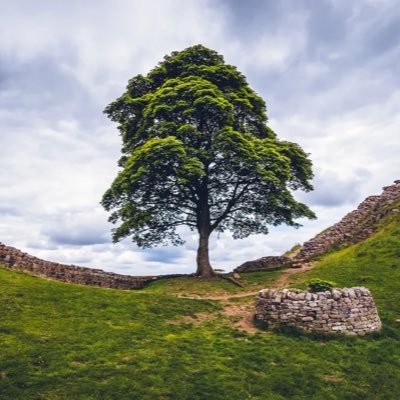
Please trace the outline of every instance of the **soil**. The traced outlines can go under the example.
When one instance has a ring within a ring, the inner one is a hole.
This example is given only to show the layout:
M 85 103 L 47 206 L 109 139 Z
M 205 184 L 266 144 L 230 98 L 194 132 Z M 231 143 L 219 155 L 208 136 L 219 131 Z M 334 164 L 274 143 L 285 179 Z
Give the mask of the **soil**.
M 211 300 L 222 301 L 224 307 L 222 313 L 229 317 L 234 317 L 235 321 L 232 322 L 236 328 L 247 333 L 255 333 L 259 330 L 253 325 L 254 309 L 254 298 L 259 292 L 259 290 L 255 291 L 233 294 L 226 294 L 214 296 L 201 296 L 197 295 L 189 296 L 182 296 L 180 295 L 177 297 L 204 300 Z M 289 280 L 292 275 L 306 272 L 314 266 L 315 262 L 306 262 L 298 268 L 289 268 L 283 271 L 282 275 L 274 282 L 274 288 L 280 289 L 284 288 L 289 284 Z M 211 314 L 203 314 L 196 315 L 196 318 L 188 317 L 178 321 L 167 321 L 170 323 L 183 323 L 187 322 L 196 323 L 200 323 L 206 320 L 214 319 Z M 243 298 L 249 296 L 248 300 L 239 304 L 230 302 L 231 299 L 239 298 Z
M 205 321 L 210 321 L 216 318 L 216 314 L 204 313 L 198 313 L 193 316 L 187 316 L 174 320 L 167 320 L 166 323 L 173 325 L 179 325 L 189 323 L 196 325 L 197 325 Z

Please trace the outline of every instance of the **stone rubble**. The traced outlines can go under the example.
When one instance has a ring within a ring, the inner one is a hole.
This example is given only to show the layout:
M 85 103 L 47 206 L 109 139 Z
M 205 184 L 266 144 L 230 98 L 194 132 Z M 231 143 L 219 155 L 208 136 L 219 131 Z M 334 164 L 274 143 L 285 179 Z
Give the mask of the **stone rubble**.
M 382 325 L 372 296 L 369 290 L 364 287 L 352 287 L 323 292 L 313 293 L 296 289 L 285 289 L 281 290 L 271 289 L 260 290 L 256 303 L 256 320 L 267 322 L 272 327 L 283 325 L 297 328 L 311 332 L 342 333 L 350 335 L 363 335 L 369 332 L 379 331 Z

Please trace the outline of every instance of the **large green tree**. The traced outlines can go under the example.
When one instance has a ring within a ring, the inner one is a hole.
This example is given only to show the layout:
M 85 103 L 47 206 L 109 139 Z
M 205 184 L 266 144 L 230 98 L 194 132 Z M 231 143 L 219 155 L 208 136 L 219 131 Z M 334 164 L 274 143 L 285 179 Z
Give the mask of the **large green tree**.
M 104 109 L 110 119 L 118 123 L 123 143 L 119 174 L 104 195 L 102 203 L 106 210 L 111 211 L 110 221 L 120 224 L 113 230 L 113 241 L 130 236 L 137 245 L 144 248 L 162 244 L 183 244 L 176 227 L 184 225 L 198 232 L 197 275 L 204 277 L 213 276 L 213 271 L 209 259 L 209 238 L 212 232 L 229 230 L 235 238 L 243 238 L 254 233 L 268 233 L 268 225 L 286 224 L 298 227 L 295 219 L 301 217 L 313 218 L 314 214 L 307 206 L 295 200 L 291 191 L 298 189 L 311 190 L 312 166 L 307 154 L 295 143 L 279 140 L 274 132 L 266 125 L 267 119 L 265 102 L 249 86 L 244 76 L 233 66 L 226 64 L 221 55 L 201 45 L 197 45 L 168 56 L 145 76 L 137 75 L 131 79 L 124 94 Z

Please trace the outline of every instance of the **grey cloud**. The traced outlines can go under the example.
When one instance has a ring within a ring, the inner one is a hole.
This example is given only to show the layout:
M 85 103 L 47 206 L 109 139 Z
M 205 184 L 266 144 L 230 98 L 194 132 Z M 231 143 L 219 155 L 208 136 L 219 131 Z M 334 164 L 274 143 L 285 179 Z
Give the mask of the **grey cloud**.
M 84 246 L 90 245 L 99 244 L 109 243 L 110 241 L 106 234 L 102 233 L 87 231 L 83 229 L 79 229 L 79 231 L 70 230 L 66 232 L 48 231 L 44 231 L 43 234 L 47 235 L 52 243 L 61 245 Z
M 83 126 L 92 126 L 95 120 L 97 124 L 102 120 L 101 109 L 91 97 L 86 88 L 69 72 L 62 67 L 63 60 L 48 56 L 33 58 L 21 64 L 15 64 L 3 56 L 0 62 L 2 66 L 1 81 L 0 109 L 9 111 L 10 118 L 16 116 L 20 119 L 10 121 L 15 125 L 26 123 L 28 118 L 33 119 L 43 118 L 48 123 L 61 119 L 78 118 Z M 3 125 L 8 119 L 3 117 Z
M 386 22 L 384 26 L 377 27 L 376 31 L 371 33 L 367 39 L 369 43 L 369 48 L 375 57 L 376 53 L 381 54 L 386 52 L 391 49 L 398 46 L 400 39 L 400 17 L 398 14 L 397 17 L 393 17 L 391 21 Z
M 160 262 L 170 264 L 177 262 L 181 257 L 184 250 L 183 248 L 173 247 L 165 247 L 163 248 L 154 248 L 145 252 L 144 253 L 146 261 L 153 262 Z
M 319 206 L 331 208 L 338 207 L 348 204 L 353 204 L 360 200 L 360 196 L 363 184 L 367 181 L 371 174 L 366 169 L 361 169 L 350 172 L 348 175 L 341 176 L 333 170 L 323 171 L 317 171 L 316 176 L 313 183 L 315 191 L 299 195 L 299 197 L 308 204 L 315 206 Z
M 39 4 L 21 0 L 17 2 L 5 2 L 0 17 L 0 144 L 2 152 L 0 159 L 1 239 L 43 258 L 100 267 L 127 273 L 146 274 L 157 272 L 193 272 L 197 239 L 192 237 L 193 232 L 183 231 L 186 246 L 140 250 L 128 240 L 115 245 L 111 243 L 107 214 L 98 210 L 98 201 L 116 174 L 120 143 L 115 125 L 108 122 L 102 114 L 103 107 L 121 94 L 130 76 L 149 71 L 166 53 L 197 43 L 216 49 L 248 76 L 249 82 L 267 102 L 272 126 L 280 137 L 297 142 L 312 154 L 317 173 L 314 192 L 300 198 L 315 209 L 319 217 L 318 221 L 305 221 L 302 229 L 272 228 L 269 236 L 233 241 L 228 233 L 211 239 L 211 257 L 216 267 L 228 269 L 250 259 L 282 252 L 295 243 L 303 241 L 337 220 L 366 196 L 379 191 L 380 187 L 399 177 L 398 109 L 400 105 L 398 64 L 399 50 L 395 45 L 399 34 L 399 11 L 396 2 L 298 1 L 230 0 L 214 2 L 161 1 L 157 8 L 147 1 L 98 1 L 95 6 L 77 1 L 67 3 L 50 1 Z M 151 33 L 147 22 L 152 19 Z
M 21 210 L 17 207 L 14 205 L 4 205 L 0 204 L 0 216 L 17 216 L 21 215 Z
M 300 111 L 304 113 L 311 109 L 315 115 L 326 113 L 341 113 L 353 108 L 382 101 L 393 91 L 393 86 L 400 83 L 397 62 L 400 50 L 395 44 L 399 42 L 400 10 L 394 7 L 385 9 L 381 4 L 375 3 L 368 5 L 361 2 L 337 2 L 321 1 L 313 3 L 313 7 L 306 6 L 309 2 L 295 2 L 302 11 L 306 10 L 305 27 L 304 32 L 298 31 L 299 35 L 305 34 L 304 48 L 293 56 L 286 64 L 284 72 L 280 70 L 271 71 L 254 68 L 250 69 L 252 79 L 258 92 L 265 93 L 270 108 L 274 110 L 274 117 L 284 117 L 285 113 Z M 277 10 L 274 19 L 287 28 L 287 19 L 297 11 L 286 4 L 293 3 L 278 2 L 287 6 Z M 325 92 L 333 92 L 330 101 L 315 101 L 315 96 Z M 267 46 L 265 50 L 266 55 L 270 50 Z M 267 26 L 263 31 L 272 29 Z M 356 12 L 359 7 L 362 11 Z
M 52 250 L 56 250 L 60 249 L 60 246 L 56 244 L 52 243 L 51 243 L 47 240 L 43 240 L 37 239 L 39 240 L 28 240 L 26 243 L 26 247 L 30 249 L 37 250 L 48 250 L 46 251 Z
M 288 11 L 286 5 L 282 2 L 270 0 L 249 0 L 245 1 L 237 0 L 226 0 L 221 2 L 226 8 L 229 20 L 228 23 L 229 33 L 230 33 L 236 36 L 240 36 L 246 40 L 255 40 L 258 34 L 267 30 L 272 31 L 276 29 L 281 23 L 285 13 Z
M 83 211 L 82 209 L 76 212 L 70 211 L 64 213 L 60 211 L 52 216 L 47 216 L 40 233 L 47 238 L 50 243 L 63 246 L 84 246 L 100 244 L 111 243 L 109 223 L 108 225 L 104 219 L 105 214 L 99 211 L 101 210 Z

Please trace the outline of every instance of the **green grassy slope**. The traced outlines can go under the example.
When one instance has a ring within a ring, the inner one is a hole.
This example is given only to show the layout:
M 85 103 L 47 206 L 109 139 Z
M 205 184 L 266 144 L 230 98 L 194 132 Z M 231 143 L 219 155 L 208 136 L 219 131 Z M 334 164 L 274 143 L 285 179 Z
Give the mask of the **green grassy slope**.
M 268 273 L 258 272 L 242 274 L 239 281 L 242 287 L 236 286 L 230 282 L 219 278 L 201 279 L 194 277 L 184 277 L 172 279 L 159 280 L 152 283 L 143 290 L 143 292 L 156 294 L 157 293 L 173 295 L 190 296 L 196 295 L 201 296 L 214 296 L 232 294 L 237 294 L 245 292 L 255 292 L 271 285 L 277 277 L 281 275 L 281 271 L 277 270 Z
M 292 283 L 298 286 L 311 277 L 334 280 L 341 286 L 366 285 L 375 296 L 384 325 L 383 333 L 361 338 L 315 336 L 291 332 L 263 332 L 248 334 L 237 331 L 221 310 L 221 303 L 213 301 L 181 299 L 171 294 L 181 291 L 202 294 L 207 290 L 202 283 L 181 280 L 158 282 L 141 292 L 132 292 L 84 287 L 43 280 L 0 268 L 0 399 L 191 399 L 273 400 L 278 399 L 394 399 L 400 399 L 400 321 L 400 251 L 400 219 L 393 216 L 378 234 L 366 242 L 323 258 L 311 272 L 299 276 Z M 258 286 L 260 279 L 273 287 L 273 280 L 280 272 L 271 275 L 247 274 L 245 280 L 249 288 Z M 209 293 L 225 291 L 224 281 L 210 282 Z M 197 313 L 209 314 L 211 318 L 195 323 Z M 190 321 L 185 316 L 195 316 Z
M 370 289 L 375 299 L 386 330 L 391 330 L 395 333 L 400 326 L 400 215 L 396 214 L 389 217 L 384 220 L 378 233 L 361 243 L 340 251 L 334 252 L 323 257 L 312 270 L 293 279 L 291 284 L 298 284 L 312 278 L 318 278 L 332 280 L 337 283 L 337 287 L 365 286 Z M 400 207 L 400 203 L 393 207 Z

